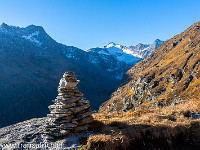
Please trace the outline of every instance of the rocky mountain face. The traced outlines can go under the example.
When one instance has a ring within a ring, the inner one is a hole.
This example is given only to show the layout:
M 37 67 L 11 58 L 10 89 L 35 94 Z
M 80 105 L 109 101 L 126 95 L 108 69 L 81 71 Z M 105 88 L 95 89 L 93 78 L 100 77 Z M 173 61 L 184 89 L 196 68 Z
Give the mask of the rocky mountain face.
M 134 46 L 126 47 L 124 48 L 124 52 L 126 52 L 134 56 L 135 56 L 139 57 L 143 59 L 148 57 L 151 53 L 155 51 L 155 49 L 157 49 L 159 45 L 160 45 L 165 41 L 162 41 L 158 39 L 157 39 L 151 44 L 143 44 L 139 43 L 138 45 Z
M 90 100 L 92 109 L 97 109 L 102 102 L 106 99 L 110 92 L 119 80 L 112 77 L 112 74 L 101 67 L 96 65 L 88 60 L 88 56 L 86 52 L 75 47 L 67 46 L 58 43 L 47 34 L 42 27 L 31 25 L 25 28 L 21 28 L 2 24 L 0 27 L 0 85 L 0 127 L 32 118 L 45 116 L 48 111 L 48 105 L 52 104 L 51 100 L 54 99 L 57 94 L 57 85 L 62 74 L 67 71 L 74 71 L 79 79 L 82 81 L 79 85 L 80 91 L 84 92 L 86 98 Z M 69 54 L 76 56 L 72 58 L 65 57 L 71 55 Z
M 138 45 L 134 46 L 128 46 L 130 47 L 122 46 L 122 45 L 111 42 L 107 45 L 102 48 L 96 47 L 98 48 L 92 48 L 88 50 L 87 51 L 87 52 L 89 56 L 89 60 L 93 63 L 104 68 L 109 72 L 117 79 L 122 79 L 123 76 L 129 68 L 138 62 L 150 55 L 159 45 L 163 43 L 164 42 L 158 39 L 151 44 L 143 44 L 139 43 Z
M 86 98 L 90 100 L 92 109 L 97 109 L 109 96 L 114 87 L 118 84 L 124 73 L 132 67 L 136 63 L 141 60 L 141 58 L 125 53 L 122 49 L 115 46 L 107 45 L 107 47 L 101 48 L 96 48 L 85 51 L 72 46 L 68 46 L 58 43 L 49 36 L 42 27 L 33 25 L 23 28 L 8 25 L 4 23 L 0 27 L 0 91 L 0 127 L 32 118 L 45 116 L 48 111 L 47 106 L 51 104 L 51 100 L 56 96 L 57 83 L 64 72 L 69 71 L 75 72 L 78 78 L 82 81 L 79 85 L 79 89 L 84 93 Z
M 126 73 L 116 91 L 112 93 L 111 99 L 106 102 L 101 106 L 100 111 L 101 112 L 123 111 L 134 110 L 140 108 L 145 108 L 160 107 L 171 104 L 175 104 L 182 100 L 200 97 L 200 31 L 200 21 L 191 26 L 183 32 L 166 41 L 157 48 L 150 56 L 143 60 L 138 63 L 133 67 Z
M 111 41 L 108 45 L 104 46 L 104 49 L 108 49 L 109 50 L 110 49 L 111 51 L 112 54 L 112 50 L 113 48 L 120 50 L 118 49 L 121 49 L 124 53 L 129 54 L 137 58 L 139 58 L 143 59 L 147 57 L 158 48 L 158 46 L 162 44 L 165 41 L 162 41 L 158 39 L 157 39 L 151 44 L 144 44 L 140 43 L 135 46 L 125 46 L 118 44 L 116 44 L 112 42 Z M 124 61 L 127 62 L 129 61 Z M 111 50 L 110 47 L 111 48 L 112 48 Z M 106 53 L 105 51 L 104 53 Z
M 122 49 L 112 46 L 113 47 L 105 48 L 94 48 L 87 50 L 87 54 L 89 55 L 89 60 L 93 63 L 100 67 L 105 68 L 105 70 L 111 73 L 114 78 L 121 80 L 123 76 L 126 72 L 128 70 L 134 65 L 138 62 L 142 60 L 141 58 L 128 54 L 124 53 Z

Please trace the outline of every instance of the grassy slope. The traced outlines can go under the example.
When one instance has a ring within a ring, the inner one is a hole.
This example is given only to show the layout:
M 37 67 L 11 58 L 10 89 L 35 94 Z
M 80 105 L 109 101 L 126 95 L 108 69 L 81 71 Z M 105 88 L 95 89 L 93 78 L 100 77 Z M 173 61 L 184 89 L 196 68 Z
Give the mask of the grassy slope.
M 153 106 L 153 104 L 167 105 L 171 103 L 176 99 L 183 99 L 200 98 L 200 33 L 200 21 L 191 26 L 186 30 L 161 44 L 155 52 L 151 54 L 151 56 L 138 63 L 131 69 L 127 72 L 122 81 L 120 87 L 121 91 L 113 92 L 116 96 L 107 101 L 100 110 L 100 112 L 111 111 L 115 110 L 120 111 L 124 108 L 123 99 L 127 102 L 132 105 L 132 98 L 136 99 L 136 103 L 129 108 L 135 109 L 137 107 L 146 107 Z M 141 81 L 139 83 L 136 81 Z M 140 90 L 145 89 L 147 90 Z
M 91 126 L 91 129 L 98 130 L 100 134 L 90 136 L 86 145 L 84 149 L 94 149 L 98 150 L 103 149 L 107 150 L 126 149 L 162 149 L 200 149 L 200 119 L 193 119 L 190 114 L 193 113 L 200 112 L 200 101 L 196 99 L 181 101 L 178 105 L 172 106 L 168 106 L 164 108 L 150 109 L 140 110 L 132 112 L 120 113 L 101 113 L 94 114 L 95 120 Z

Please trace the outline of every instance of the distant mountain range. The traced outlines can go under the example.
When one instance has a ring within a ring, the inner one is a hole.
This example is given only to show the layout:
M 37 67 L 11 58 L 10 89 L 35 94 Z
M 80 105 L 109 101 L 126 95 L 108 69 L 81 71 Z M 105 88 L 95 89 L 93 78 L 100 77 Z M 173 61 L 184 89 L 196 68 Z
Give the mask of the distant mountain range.
M 110 93 L 124 75 L 124 73 L 138 62 L 149 55 L 158 45 L 162 43 L 160 40 L 156 40 L 152 45 L 148 44 L 140 44 L 140 48 L 133 47 L 127 47 L 111 43 L 102 48 L 93 48 L 86 51 L 80 49 L 72 46 L 68 46 L 58 43 L 49 36 L 42 27 L 33 25 L 23 28 L 8 25 L 4 23 L 0 26 L 0 92 L 0 127 L 35 117 L 41 117 L 46 115 L 48 111 L 47 106 L 51 104 L 51 100 L 55 98 L 57 94 L 57 88 L 59 80 L 65 71 L 74 71 L 76 75 L 81 81 L 79 85 L 80 91 L 84 93 L 86 98 L 90 100 L 92 109 L 98 109 L 101 103 L 108 99 Z
M 115 44 L 114 42 L 111 42 L 103 48 L 92 48 L 86 51 L 87 53 L 88 51 L 89 59 L 92 63 L 97 64 L 105 69 L 110 72 L 111 72 L 114 77 L 118 79 L 122 79 L 123 76 L 129 68 L 138 62 L 145 58 L 153 52 L 159 45 L 163 43 L 164 42 L 158 39 L 151 44 L 143 44 L 139 43 L 138 45 L 134 46 L 128 46 L 130 47 L 123 46 L 119 44 Z
M 110 51 L 114 50 L 115 51 L 113 48 L 113 47 L 120 49 L 125 53 L 127 54 L 131 54 L 133 56 L 138 57 L 143 59 L 147 57 L 158 48 L 158 46 L 162 44 L 165 41 L 162 41 L 158 39 L 157 39 L 151 44 L 144 44 L 140 43 L 135 46 L 128 46 L 130 47 L 123 46 L 119 44 L 114 44 L 116 43 L 111 42 L 107 45 L 103 47 L 108 49 L 112 48 Z

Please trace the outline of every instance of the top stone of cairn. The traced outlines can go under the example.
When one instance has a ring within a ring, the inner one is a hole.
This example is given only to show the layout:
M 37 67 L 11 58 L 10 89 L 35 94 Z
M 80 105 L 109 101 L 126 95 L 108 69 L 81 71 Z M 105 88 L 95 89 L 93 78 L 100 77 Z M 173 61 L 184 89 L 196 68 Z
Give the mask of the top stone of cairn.
M 76 78 L 74 72 L 65 72 L 62 79 L 61 79 L 59 84 L 59 88 L 72 89 L 76 87 L 76 85 L 81 81 L 76 79 L 78 78 Z

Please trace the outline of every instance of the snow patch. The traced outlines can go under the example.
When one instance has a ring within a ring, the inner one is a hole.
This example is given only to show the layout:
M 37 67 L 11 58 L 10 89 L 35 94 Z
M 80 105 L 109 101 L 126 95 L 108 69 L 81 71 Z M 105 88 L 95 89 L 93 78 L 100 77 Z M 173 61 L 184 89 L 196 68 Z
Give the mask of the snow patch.
M 109 48 L 110 47 L 116 46 L 116 44 L 112 42 L 111 42 L 106 46 L 105 47 L 105 48 Z
M 112 46 L 114 47 L 110 47 L 106 50 L 108 50 L 110 54 L 116 57 L 118 61 L 122 61 L 126 63 L 126 64 L 130 64 L 134 63 L 135 59 L 132 55 L 125 53 L 122 49 Z
M 121 49 L 122 47 L 122 45 L 116 45 L 114 46 Z
M 34 43 L 39 46 L 41 46 L 42 42 L 38 41 L 35 37 L 39 35 L 39 31 L 37 31 L 27 36 L 21 36 L 24 38 L 27 40 L 28 40 Z

